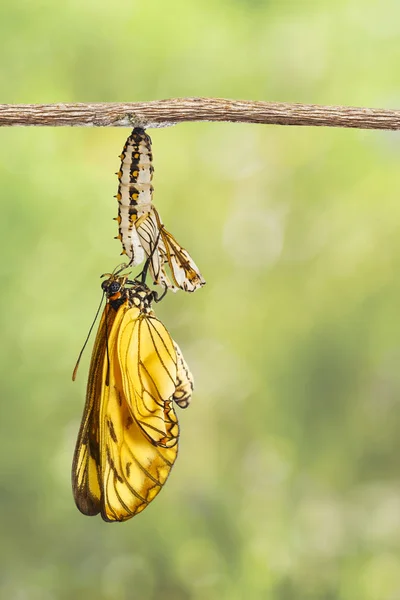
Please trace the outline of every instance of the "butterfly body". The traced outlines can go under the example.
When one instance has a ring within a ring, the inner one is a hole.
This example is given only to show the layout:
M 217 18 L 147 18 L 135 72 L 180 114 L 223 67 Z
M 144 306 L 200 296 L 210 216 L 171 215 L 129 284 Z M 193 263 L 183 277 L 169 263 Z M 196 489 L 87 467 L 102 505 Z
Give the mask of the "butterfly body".
M 182 362 L 171 336 L 150 307 L 155 295 L 145 284 L 129 280 L 125 277 L 110 276 L 102 285 L 107 297 L 107 303 L 102 316 L 92 355 L 87 388 L 86 404 L 73 460 L 72 477 L 74 498 L 79 510 L 88 516 L 100 513 L 104 521 L 124 521 L 142 511 L 158 494 L 168 477 L 178 452 L 179 428 L 173 402 L 184 408 L 181 399 L 193 387 L 190 372 L 182 377 Z

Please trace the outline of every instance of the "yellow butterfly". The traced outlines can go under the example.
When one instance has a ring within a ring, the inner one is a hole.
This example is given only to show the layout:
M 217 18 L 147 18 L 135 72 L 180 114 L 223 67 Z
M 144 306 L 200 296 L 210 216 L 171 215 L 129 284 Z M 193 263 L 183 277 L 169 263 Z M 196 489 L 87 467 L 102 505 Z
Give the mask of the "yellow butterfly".
M 206 283 L 197 266 L 189 254 L 165 228 L 160 216 L 153 204 L 153 191 L 152 180 L 154 169 L 152 163 L 151 138 L 142 128 L 137 127 L 133 129 L 125 144 L 121 156 L 121 165 L 118 173 L 119 185 L 116 197 L 119 205 L 118 218 L 119 234 L 116 238 L 121 241 L 123 248 L 123 253 L 128 256 L 132 265 L 139 265 L 147 256 L 150 260 L 149 269 L 154 282 L 175 291 L 179 288 L 189 292 L 195 291 Z M 165 265 L 169 266 L 171 278 L 167 274 Z
M 124 521 L 142 511 L 158 494 L 168 477 L 178 452 L 179 428 L 173 402 L 184 408 L 189 404 L 193 388 L 193 379 L 181 352 L 162 323 L 156 318 L 151 308 L 152 301 L 157 299 L 156 293 L 137 280 L 130 281 L 127 276 L 110 275 L 102 284 L 107 300 L 95 342 L 90 366 L 85 407 L 74 456 L 72 470 L 72 488 L 77 507 L 85 515 L 100 514 L 105 521 Z

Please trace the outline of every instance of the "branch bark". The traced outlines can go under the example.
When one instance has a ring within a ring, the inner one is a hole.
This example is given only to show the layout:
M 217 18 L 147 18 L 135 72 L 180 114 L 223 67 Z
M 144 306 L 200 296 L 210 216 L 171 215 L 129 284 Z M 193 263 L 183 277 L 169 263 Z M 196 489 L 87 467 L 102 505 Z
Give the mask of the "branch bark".
M 212 98 L 177 98 L 175 99 L 128 103 L 106 103 L 36 104 L 0 105 L 0 126 L 81 126 L 104 127 L 141 127 L 145 128 L 164 127 L 187 121 L 209 121 L 308 126 L 321 126 L 365 129 L 400 130 L 400 110 L 392 110 L 338 106 L 326 106 Z

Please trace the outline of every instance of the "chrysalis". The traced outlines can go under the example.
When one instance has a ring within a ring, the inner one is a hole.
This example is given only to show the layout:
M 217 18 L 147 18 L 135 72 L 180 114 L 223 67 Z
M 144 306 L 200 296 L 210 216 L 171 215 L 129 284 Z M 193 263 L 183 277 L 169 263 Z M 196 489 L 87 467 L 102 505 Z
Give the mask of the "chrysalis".
M 152 179 L 154 169 L 152 163 L 151 140 L 142 128 L 135 128 L 127 139 L 121 155 L 121 165 L 118 173 L 119 185 L 117 197 L 119 205 L 119 211 L 117 219 L 119 227 L 118 239 L 122 242 L 123 252 L 130 260 L 129 264 L 138 265 L 146 258 L 150 258 L 149 269 L 155 283 L 174 290 L 178 288 L 191 292 L 204 285 L 205 281 L 200 273 L 198 268 L 186 250 L 182 248 L 170 233 L 166 230 L 159 214 L 152 202 L 153 192 Z M 169 265 L 170 273 L 170 278 L 164 268 Z

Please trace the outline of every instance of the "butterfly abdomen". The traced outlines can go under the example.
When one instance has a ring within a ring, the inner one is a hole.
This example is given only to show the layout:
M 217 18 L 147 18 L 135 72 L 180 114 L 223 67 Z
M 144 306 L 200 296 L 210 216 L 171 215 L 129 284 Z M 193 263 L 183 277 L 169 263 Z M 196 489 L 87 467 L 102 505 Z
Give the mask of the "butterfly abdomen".
M 119 184 L 117 198 L 119 205 L 118 219 L 119 229 L 119 237 L 123 246 L 123 253 L 127 254 L 134 264 L 139 264 L 144 259 L 144 253 L 137 236 L 135 222 L 141 217 L 150 213 L 152 206 L 152 196 L 153 192 L 152 179 L 154 169 L 152 163 L 151 140 L 142 128 L 135 128 L 127 139 L 121 155 L 121 165 L 118 174 Z

